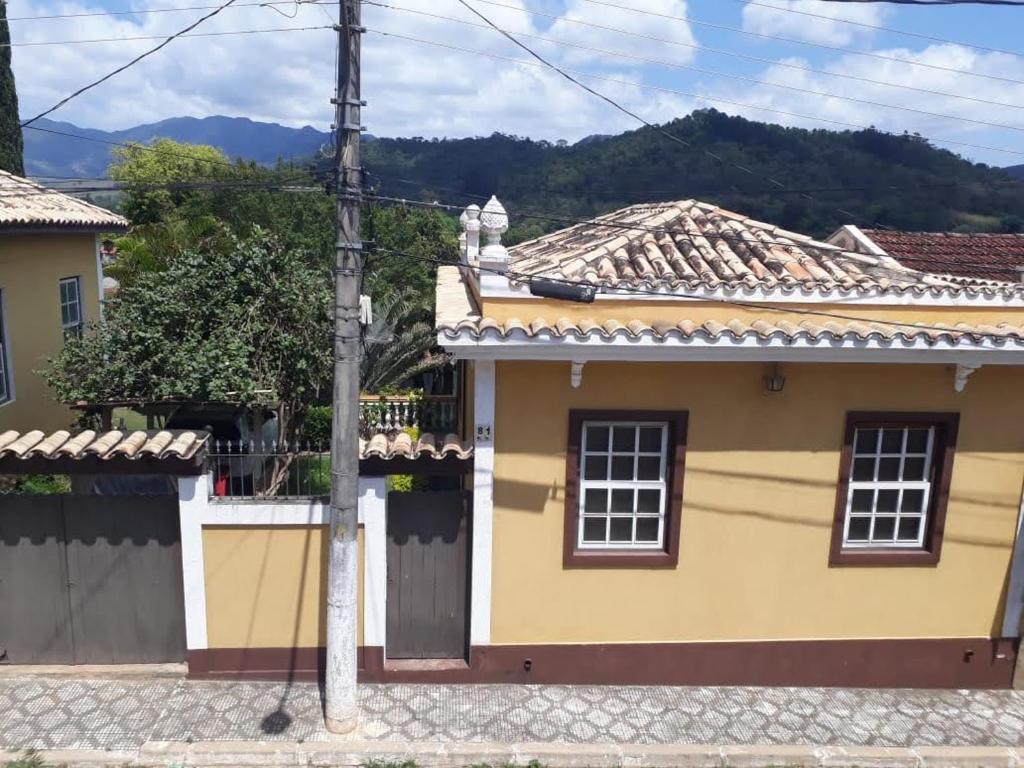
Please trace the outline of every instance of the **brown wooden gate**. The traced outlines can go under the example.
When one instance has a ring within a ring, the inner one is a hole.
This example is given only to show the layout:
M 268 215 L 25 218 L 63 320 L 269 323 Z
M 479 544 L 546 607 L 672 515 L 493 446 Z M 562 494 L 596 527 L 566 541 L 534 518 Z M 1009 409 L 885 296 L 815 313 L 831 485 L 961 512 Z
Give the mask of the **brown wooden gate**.
M 466 658 L 468 630 L 467 620 L 468 566 L 468 494 L 462 491 L 425 491 L 388 494 L 387 521 L 387 605 L 386 656 L 392 659 L 449 659 Z
M 176 497 L 37 495 L 30 496 L 0 495 L 0 652 L 9 663 L 120 664 L 182 661 L 185 656 L 185 629 L 178 506 Z

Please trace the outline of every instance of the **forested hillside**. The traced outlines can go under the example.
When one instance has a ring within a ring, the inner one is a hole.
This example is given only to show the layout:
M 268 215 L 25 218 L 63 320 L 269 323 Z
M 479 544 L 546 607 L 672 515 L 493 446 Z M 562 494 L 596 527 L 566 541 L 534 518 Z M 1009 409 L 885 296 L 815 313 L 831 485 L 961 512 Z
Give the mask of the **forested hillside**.
M 636 202 L 697 198 L 799 231 L 822 236 L 844 223 L 918 230 L 1018 231 L 1024 224 L 1024 185 L 1005 171 L 969 162 L 916 136 L 897 137 L 875 131 L 841 132 L 797 129 L 758 123 L 707 109 L 664 125 L 665 129 L 693 145 L 689 148 L 669 140 L 655 129 L 645 128 L 613 137 L 597 136 L 570 146 L 501 135 L 457 140 L 379 139 L 365 146 L 364 157 L 372 181 L 383 193 L 428 200 L 464 202 L 468 196 L 499 195 L 513 216 L 516 240 L 559 226 L 554 221 L 516 217 L 526 211 L 554 217 L 591 215 Z

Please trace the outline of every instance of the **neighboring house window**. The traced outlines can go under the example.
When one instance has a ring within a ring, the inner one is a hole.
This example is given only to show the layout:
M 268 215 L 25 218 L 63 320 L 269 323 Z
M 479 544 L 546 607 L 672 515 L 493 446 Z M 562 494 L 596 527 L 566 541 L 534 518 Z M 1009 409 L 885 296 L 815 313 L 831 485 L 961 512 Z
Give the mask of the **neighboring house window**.
M 83 315 L 81 302 L 80 277 L 71 277 L 59 280 L 60 303 L 62 327 L 65 337 L 72 335 L 80 335 L 83 327 Z
M 958 414 L 899 413 L 850 413 L 847 419 L 830 561 L 834 564 L 895 565 L 933 565 L 938 562 L 958 426 Z
M 12 396 L 11 374 L 8 363 L 8 353 L 7 330 L 4 323 L 5 315 L 4 313 L 3 292 L 0 292 L 0 404 L 3 404 L 11 400 Z
M 567 474 L 564 561 L 566 565 L 673 565 L 677 563 L 683 465 L 685 450 L 687 414 L 683 412 L 626 411 L 571 411 Z

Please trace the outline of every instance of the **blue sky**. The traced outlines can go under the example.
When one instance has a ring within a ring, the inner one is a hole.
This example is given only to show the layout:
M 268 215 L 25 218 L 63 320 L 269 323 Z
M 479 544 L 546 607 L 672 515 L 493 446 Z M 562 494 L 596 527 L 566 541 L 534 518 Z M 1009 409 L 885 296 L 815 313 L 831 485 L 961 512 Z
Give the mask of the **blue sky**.
M 1023 50 L 1024 8 L 974 7 L 917 7 L 782 0 L 470 0 L 482 12 L 540 52 L 647 119 L 662 122 L 707 105 L 762 121 L 831 129 L 869 125 L 896 132 L 916 131 L 969 158 L 997 165 L 1024 164 L 1024 57 L 1012 53 Z M 393 8 L 367 6 L 364 81 L 368 130 L 378 135 L 461 136 L 504 132 L 553 140 L 629 130 L 636 122 L 543 68 L 520 63 L 527 55 L 487 28 L 455 0 L 382 0 Z M 294 125 L 329 126 L 335 40 L 330 30 L 311 30 L 184 38 L 51 115 L 81 126 L 114 129 L 179 115 L 227 114 Z M 10 0 L 8 5 L 22 115 L 28 116 L 156 43 L 123 38 L 168 34 L 200 16 L 204 10 L 36 20 L 17 17 L 135 9 L 151 10 L 216 4 L 216 0 Z M 259 7 L 254 0 L 237 0 L 239 4 L 205 23 L 199 31 L 221 33 L 266 29 L 297 29 L 329 24 L 336 5 L 304 3 Z M 946 43 L 866 28 L 849 21 L 910 31 L 955 42 Z M 36 46 L 23 43 L 80 40 L 117 37 L 113 42 Z M 794 42 L 765 39 L 757 34 L 792 38 Z

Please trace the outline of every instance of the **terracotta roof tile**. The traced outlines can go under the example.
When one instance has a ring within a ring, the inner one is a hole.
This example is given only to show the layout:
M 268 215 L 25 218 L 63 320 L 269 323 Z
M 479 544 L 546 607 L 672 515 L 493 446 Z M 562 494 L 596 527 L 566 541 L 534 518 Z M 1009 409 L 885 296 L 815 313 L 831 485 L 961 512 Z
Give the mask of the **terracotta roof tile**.
M 123 217 L 85 201 L 43 186 L 37 183 L 0 170 L 0 227 L 47 227 L 113 230 L 124 230 L 130 223 Z
M 0 459 L 10 456 L 21 459 L 39 457 L 54 459 L 67 457 L 78 459 L 90 456 L 96 456 L 103 460 L 119 457 L 134 459 L 145 457 L 190 459 L 206 447 L 208 436 L 205 432 L 164 430 L 158 431 L 138 431 L 130 432 L 115 430 L 102 433 L 86 430 L 73 436 L 68 431 L 62 430 L 47 435 L 38 430 L 22 433 L 12 430 L 0 433 Z
M 966 234 L 956 233 L 898 232 L 886 230 L 863 230 L 864 234 L 888 254 L 908 267 L 929 272 L 996 281 L 1018 281 L 1020 276 L 1016 268 L 1024 266 L 1024 234 Z
M 631 206 L 509 248 L 512 281 L 524 282 L 534 275 L 587 282 L 601 286 L 679 292 L 700 287 L 733 287 L 783 292 L 880 291 L 884 292 L 1021 294 L 1024 290 L 1013 273 L 999 272 L 1000 282 L 974 281 L 972 274 L 950 279 L 949 270 L 937 262 L 902 264 L 894 258 L 856 253 L 701 202 L 685 201 Z M 984 240 L 1021 255 L 1004 257 L 1015 264 L 1024 264 L 1024 236 L 982 236 L 1018 238 L 1020 245 L 1011 247 L 1010 240 Z
M 839 320 L 808 319 L 797 323 L 786 320 L 771 321 L 762 319 L 749 323 L 735 318 L 726 322 L 682 319 L 674 323 L 663 322 L 653 325 L 634 320 L 622 322 L 614 319 L 608 319 L 599 324 L 588 320 L 575 321 L 562 317 L 553 322 L 539 321 L 526 328 L 520 323 L 503 323 L 491 318 L 467 318 L 453 325 L 439 325 L 440 336 L 447 339 L 468 338 L 474 340 L 543 337 L 601 341 L 616 338 L 649 338 L 659 341 L 687 341 L 697 339 L 708 341 L 740 340 L 753 337 L 764 339 L 776 338 L 787 341 L 805 340 L 825 342 L 877 339 L 884 341 L 919 341 L 954 344 L 983 341 L 1005 346 L 1024 347 L 1024 327 L 1004 323 L 997 325 L 885 323 Z
M 457 434 L 423 433 L 415 442 L 409 434 L 401 431 L 394 431 L 385 433 L 376 433 L 368 439 L 359 439 L 360 458 L 365 459 L 369 458 L 390 459 L 396 458 L 415 459 L 420 458 L 441 459 L 452 457 L 467 459 L 473 455 L 473 447 L 471 443 L 461 441 Z

